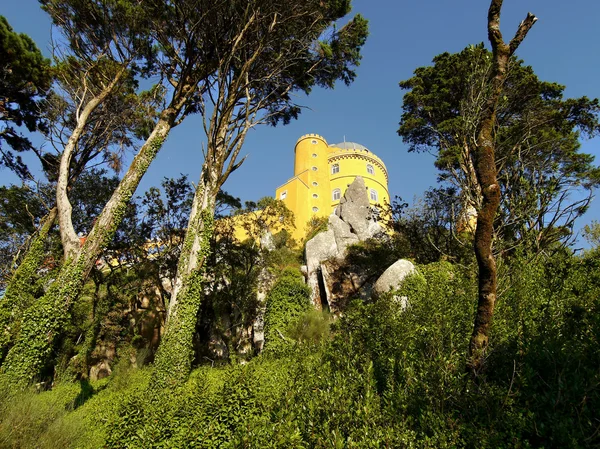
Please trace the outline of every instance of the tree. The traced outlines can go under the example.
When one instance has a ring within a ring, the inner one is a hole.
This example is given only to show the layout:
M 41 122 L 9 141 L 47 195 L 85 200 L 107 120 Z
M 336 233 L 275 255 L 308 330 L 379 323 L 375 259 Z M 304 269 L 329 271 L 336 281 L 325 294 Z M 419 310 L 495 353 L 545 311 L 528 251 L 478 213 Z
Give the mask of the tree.
M 103 153 L 104 159 L 112 162 L 113 167 L 118 168 L 118 153 L 132 145 L 132 138 L 137 128 L 144 127 L 144 119 L 140 125 L 136 121 L 136 111 L 143 96 L 136 96 L 137 83 L 133 76 L 140 70 L 139 63 L 145 61 L 151 51 L 149 38 L 140 31 L 139 7 L 129 3 L 71 0 L 40 0 L 42 6 L 69 44 L 67 48 L 55 47 L 54 52 L 57 87 L 61 94 L 54 94 L 49 102 L 52 131 L 49 136 L 57 151 L 55 166 L 56 174 L 56 203 L 65 259 L 74 257 L 80 248 L 80 243 L 72 222 L 72 207 L 67 195 L 72 183 L 91 161 Z M 49 158 L 47 154 L 43 161 L 49 164 Z
M 562 87 L 554 85 L 554 95 L 550 85 L 538 83 L 530 69 L 521 70 L 513 55 L 537 19 L 530 12 L 521 23 L 514 37 L 509 44 L 504 43 L 499 27 L 502 0 L 492 0 L 488 13 L 488 37 L 492 46 L 491 56 L 480 47 L 470 47 L 458 56 L 445 54 L 435 59 L 435 67 L 418 69 L 414 78 L 401 83 L 401 87 L 414 89 L 405 98 L 404 112 L 399 133 L 416 150 L 433 147 L 439 151 L 436 165 L 444 171 L 441 178 L 454 182 L 461 190 L 465 211 L 473 207 L 477 212 L 477 225 L 474 238 L 474 247 L 479 269 L 479 292 L 478 307 L 469 352 L 469 369 L 476 374 L 483 364 L 496 297 L 496 263 L 492 248 L 496 218 L 503 196 L 500 180 L 504 178 L 503 163 L 520 163 L 523 152 L 534 154 L 553 148 L 555 154 L 576 154 L 577 144 L 573 145 L 574 127 L 592 125 L 592 130 L 597 128 L 595 113 L 598 108 L 598 102 L 581 99 L 578 107 L 585 110 L 578 116 L 580 123 L 573 119 L 573 102 L 561 102 Z M 520 173 L 536 173 L 531 179 L 549 174 L 549 168 L 539 166 L 540 158 L 531 157 L 532 163 Z M 548 124 L 534 114 L 541 110 L 554 119 Z M 529 192 L 535 202 L 539 197 L 538 184 Z M 552 115 L 550 107 L 564 107 L 562 114 Z M 564 136 L 572 141 L 562 147 L 560 139 Z M 513 67 L 521 77 L 510 78 Z M 558 145 L 552 143 L 550 137 L 558 138 Z M 522 208 L 523 220 L 527 220 L 527 213 Z M 540 212 L 544 216 L 551 206 Z M 509 95 L 514 96 L 512 103 L 508 102 Z
M 35 308 L 30 308 L 24 315 L 21 331 L 3 364 L 0 381 L 10 388 L 21 388 L 34 377 L 49 360 L 53 347 L 61 333 L 64 321 L 72 305 L 78 298 L 88 277 L 103 249 L 112 239 L 126 211 L 137 186 L 173 127 L 178 126 L 188 115 L 201 111 L 201 96 L 206 92 L 209 75 L 213 73 L 221 54 L 216 51 L 215 42 L 226 56 L 232 43 L 230 38 L 231 22 L 237 19 L 236 11 L 229 2 L 214 3 L 208 0 L 189 0 L 172 3 L 156 0 L 140 3 L 134 0 L 118 0 L 89 2 L 77 0 L 48 0 L 49 4 L 66 7 L 67 17 L 76 24 L 74 38 L 85 46 L 89 30 L 93 36 L 96 26 L 101 39 L 105 34 L 103 26 L 118 26 L 125 38 L 130 39 L 148 52 L 142 53 L 143 75 L 159 77 L 164 92 L 155 122 L 147 131 L 148 135 L 113 194 L 94 223 L 82 247 L 67 258 L 55 281 Z M 124 67 L 108 63 L 115 68 L 112 79 L 103 88 L 109 87 Z M 119 20 L 106 23 L 116 13 Z
M 23 179 L 29 176 L 29 171 L 20 156 L 16 156 L 5 144 L 17 153 L 23 152 L 33 148 L 31 141 L 14 128 L 24 126 L 30 132 L 46 129 L 42 113 L 42 102 L 50 90 L 52 79 L 49 60 L 43 57 L 40 51 L 30 37 L 24 34 L 14 32 L 4 16 L 0 16 L 0 165 L 4 165 L 12 170 Z
M 537 19 L 529 12 L 526 19 L 522 21 L 514 37 L 509 44 L 505 44 L 499 27 L 502 0 L 492 0 L 488 13 L 488 37 L 491 43 L 493 52 L 493 66 L 489 80 L 490 92 L 484 104 L 477 130 L 476 146 L 473 159 L 475 171 L 482 199 L 480 207 L 477 211 L 477 225 L 474 238 L 475 253 L 479 267 L 478 282 L 478 304 L 473 331 L 470 342 L 467 368 L 477 375 L 483 366 L 497 294 L 497 275 L 495 258 L 492 252 L 493 227 L 495 216 L 500 204 L 500 189 L 497 179 L 494 138 L 496 133 L 497 106 L 507 74 L 509 60 Z
M 204 264 L 209 253 L 214 224 L 215 196 L 230 174 L 244 162 L 238 158 L 248 130 L 261 124 L 287 123 L 298 116 L 301 108 L 294 102 L 291 94 L 295 91 L 309 93 L 313 85 L 332 88 L 338 79 L 350 84 L 355 76 L 354 68 L 360 61 L 360 50 L 368 34 L 366 21 L 359 15 L 337 31 L 333 26 L 334 22 L 349 14 L 350 0 L 325 2 L 317 1 L 294 2 L 273 0 L 254 0 L 230 3 L 231 22 L 227 41 L 211 43 L 221 56 L 214 74 L 210 77 L 211 87 L 207 92 L 208 110 L 212 109 L 210 117 L 205 116 L 204 129 L 208 139 L 205 154 L 205 158 L 190 215 L 190 219 L 178 267 L 178 274 L 169 306 L 167 328 L 156 359 L 157 381 L 162 386 L 183 381 L 188 376 L 192 360 L 192 335 L 201 298 Z
M 495 219 L 496 250 L 509 251 L 518 244 L 532 254 L 569 242 L 574 221 L 588 208 L 594 187 L 600 183 L 600 170 L 593 165 L 593 156 L 579 152 L 579 135 L 594 136 L 600 129 L 598 121 L 599 102 L 585 98 L 563 99 L 564 86 L 539 80 L 531 68 L 513 56 L 509 61 L 509 68 L 497 106 L 495 142 L 496 167 L 501 194 L 500 210 Z M 463 214 L 480 207 L 482 199 L 475 173 L 474 158 L 477 128 L 481 122 L 481 112 L 489 93 L 486 82 L 492 70 L 492 54 L 479 45 L 469 47 L 457 54 L 444 53 L 434 58 L 433 66 L 417 68 L 414 77 L 401 83 L 403 89 L 409 89 L 404 98 L 403 113 L 399 133 L 410 146 L 410 151 L 435 151 L 440 182 L 450 184 L 460 198 Z

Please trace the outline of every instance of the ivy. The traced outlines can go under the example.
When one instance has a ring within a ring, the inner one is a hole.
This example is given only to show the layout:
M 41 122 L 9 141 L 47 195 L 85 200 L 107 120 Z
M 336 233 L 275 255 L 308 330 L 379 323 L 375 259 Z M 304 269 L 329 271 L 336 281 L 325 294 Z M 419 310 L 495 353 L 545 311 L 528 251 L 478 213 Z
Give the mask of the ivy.
M 265 352 L 271 352 L 283 347 L 287 344 L 285 338 L 284 332 L 297 320 L 310 309 L 310 288 L 304 283 L 302 275 L 299 270 L 289 268 L 284 271 L 267 296 L 266 300 L 265 323 Z
M 83 264 L 77 260 L 75 261 L 67 261 L 58 278 L 54 281 L 46 294 L 23 312 L 22 324 L 14 345 L 10 350 L 3 364 L 0 374 L 0 385 L 8 384 L 12 390 L 19 390 L 25 388 L 31 380 L 37 378 L 52 356 L 57 337 L 61 335 L 68 320 L 71 300 L 79 295 L 83 287 Z
M 15 335 L 15 329 L 18 327 L 23 311 L 29 307 L 34 301 L 35 288 L 34 278 L 42 263 L 45 252 L 45 243 L 49 232 L 53 224 L 56 214 L 53 210 L 50 215 L 46 218 L 45 222 L 37 236 L 33 239 L 32 243 L 23 260 L 14 273 L 7 286 L 5 294 L 0 302 L 0 362 L 4 359 L 13 339 Z
M 202 262 L 200 266 L 182 279 L 182 288 L 178 295 L 178 301 L 171 313 L 167 329 L 156 355 L 155 370 L 152 387 L 164 388 L 184 383 L 191 370 L 193 355 L 193 349 L 192 342 L 197 320 L 197 315 L 203 296 L 203 283 L 205 272 L 205 261 L 210 253 L 210 244 L 214 230 L 214 218 L 211 207 L 202 210 L 198 221 L 191 226 L 187 233 L 182 254 L 187 265 L 194 239 L 199 235 L 200 241 L 200 247 L 198 253 L 198 260 Z M 180 271 L 184 264 L 180 264 Z

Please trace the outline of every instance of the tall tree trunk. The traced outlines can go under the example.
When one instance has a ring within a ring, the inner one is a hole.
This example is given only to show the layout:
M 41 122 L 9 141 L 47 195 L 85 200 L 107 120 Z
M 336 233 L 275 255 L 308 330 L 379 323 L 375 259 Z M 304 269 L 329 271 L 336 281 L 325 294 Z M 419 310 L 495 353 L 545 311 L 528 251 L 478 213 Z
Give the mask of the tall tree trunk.
M 78 113 L 76 125 L 65 147 L 61 156 L 56 192 L 56 203 L 58 210 L 58 214 L 60 234 L 64 253 L 64 260 L 75 257 L 80 248 L 80 242 L 73 225 L 72 220 L 72 206 L 69 200 L 68 195 L 69 183 L 71 175 L 71 163 L 81 137 L 83 134 L 92 114 L 106 99 L 111 93 L 118 83 L 125 71 L 125 65 L 115 76 L 109 85 L 102 90 L 99 95 L 95 96 L 86 103 L 82 110 Z
M 9 281 L 4 295 L 0 301 L 0 363 L 3 361 L 14 337 L 14 330 L 21 318 L 23 311 L 33 303 L 34 298 L 32 288 L 35 275 L 37 271 L 41 266 L 45 256 L 44 248 L 49 232 L 56 221 L 57 209 L 53 208 L 44 219 L 41 228 L 34 238 L 23 259 Z
M 0 390 L 8 384 L 10 389 L 23 388 L 43 370 L 50 361 L 57 338 L 66 324 L 71 305 L 78 297 L 92 268 L 106 246 L 112 239 L 122 219 L 129 201 L 150 164 L 158 152 L 172 127 L 188 96 L 183 94 L 174 105 L 164 110 L 149 138 L 141 148 L 122 180 L 96 221 L 83 246 L 76 256 L 66 261 L 59 274 L 46 294 L 23 314 L 23 325 L 14 346 L 10 350 L 3 365 L 0 380 Z M 191 95 L 193 88 L 183 90 L 186 94 Z
M 497 172 L 495 160 L 495 135 L 496 109 L 503 87 L 510 58 L 537 19 L 530 12 L 520 24 L 515 36 L 508 45 L 504 43 L 500 29 L 500 14 L 503 0 L 492 0 L 488 13 L 488 36 L 492 46 L 494 61 L 490 82 L 490 92 L 482 112 L 475 153 L 475 169 L 482 196 L 482 203 L 477 216 L 477 223 L 474 241 L 474 247 L 479 269 L 478 304 L 473 331 L 470 342 L 467 369 L 475 375 L 481 371 L 485 358 L 497 295 L 497 279 L 496 262 L 492 250 L 492 243 L 494 230 L 493 224 L 500 202 L 500 189 L 497 179 Z
M 165 333 L 156 355 L 153 387 L 164 388 L 184 382 L 189 374 L 193 358 L 193 335 L 195 331 L 197 316 L 203 296 L 203 285 L 206 260 L 210 254 L 210 243 L 213 236 L 213 230 L 216 196 L 220 186 L 217 168 L 205 161 L 193 201 L 187 230 L 178 265 L 176 280 L 168 310 L 168 318 Z

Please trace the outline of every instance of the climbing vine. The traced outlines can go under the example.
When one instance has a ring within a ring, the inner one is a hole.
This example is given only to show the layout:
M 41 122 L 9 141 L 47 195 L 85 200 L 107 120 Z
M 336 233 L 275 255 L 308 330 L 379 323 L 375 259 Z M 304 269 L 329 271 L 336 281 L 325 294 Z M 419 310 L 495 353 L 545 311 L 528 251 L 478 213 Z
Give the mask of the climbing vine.
M 163 388 L 183 383 L 189 374 L 193 358 L 193 335 L 195 331 L 197 316 L 203 296 L 203 283 L 205 272 L 205 266 L 204 262 L 210 254 L 210 244 L 214 230 L 214 218 L 212 208 L 207 208 L 201 211 L 199 219 L 194 225 L 189 228 L 184 244 L 185 261 L 189 261 L 189 257 L 194 240 L 197 236 L 201 239 L 198 253 L 199 267 L 183 278 L 182 283 L 182 288 L 178 296 L 178 301 L 171 313 L 167 329 L 157 353 L 155 363 L 155 371 L 151 388 Z
M 53 209 L 46 218 L 43 226 L 33 240 L 30 247 L 21 263 L 12 276 L 7 286 L 6 291 L 0 303 L 0 362 L 3 360 L 15 335 L 15 331 L 18 327 L 23 312 L 33 303 L 36 284 L 33 280 L 43 261 L 45 252 L 45 243 L 49 232 L 56 218 L 56 209 Z

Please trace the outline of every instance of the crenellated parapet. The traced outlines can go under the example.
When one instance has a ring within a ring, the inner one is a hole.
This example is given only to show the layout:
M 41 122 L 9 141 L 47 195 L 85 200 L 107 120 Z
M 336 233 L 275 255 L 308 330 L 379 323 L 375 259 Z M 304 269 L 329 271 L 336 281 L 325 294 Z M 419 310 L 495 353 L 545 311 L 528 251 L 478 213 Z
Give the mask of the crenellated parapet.
M 300 143 L 304 140 L 309 139 L 319 140 L 325 144 L 327 146 L 329 145 L 328 144 L 325 138 L 318 134 L 314 133 L 310 133 L 302 136 L 298 139 L 295 145 L 295 151 L 297 147 L 299 143 Z
M 328 160 L 331 163 L 341 160 L 345 159 L 349 159 L 364 160 L 365 162 L 369 162 L 378 167 L 384 174 L 387 182 L 389 179 L 387 169 L 385 165 L 381 159 L 374 154 L 368 150 L 356 149 L 340 149 L 329 153 Z

